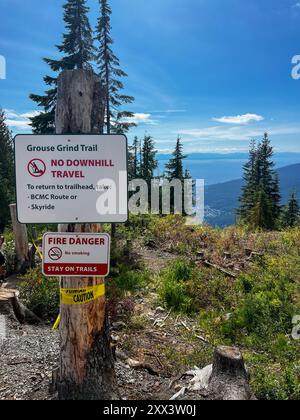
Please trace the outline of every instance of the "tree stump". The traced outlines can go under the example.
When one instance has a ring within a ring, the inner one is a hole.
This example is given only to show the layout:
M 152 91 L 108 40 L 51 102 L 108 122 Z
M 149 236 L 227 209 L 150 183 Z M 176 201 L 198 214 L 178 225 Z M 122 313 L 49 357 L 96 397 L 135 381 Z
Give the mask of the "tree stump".
M 114 361 L 111 346 L 105 296 L 87 304 L 74 306 L 61 304 L 60 341 L 60 361 L 57 382 L 57 387 L 60 400 L 119 400 L 119 395 L 114 368 Z M 82 70 L 71 70 L 62 72 L 58 79 L 58 95 L 56 111 L 56 134 L 88 134 L 92 133 L 101 134 L 103 127 L 104 117 L 103 98 L 100 80 L 92 71 Z M 103 284 L 104 278 L 75 278 L 63 277 L 61 281 L 61 288 L 81 288 Z M 96 233 L 101 232 L 101 226 L 96 224 L 61 225 L 58 229 L 62 232 L 91 232 Z
M 9 290 L 1 289 L 0 290 L 0 314 L 6 316 L 15 321 L 19 321 L 17 317 L 16 316 L 14 308 L 15 308 L 15 302 L 16 298 L 15 293 Z
M 210 379 L 209 388 L 209 392 L 211 395 L 213 400 L 250 400 L 254 398 L 250 388 L 248 375 L 241 352 L 236 348 L 222 346 L 215 349 L 212 375 Z
M 16 291 L 7 289 L 0 289 L 0 314 L 6 316 L 13 321 L 22 323 L 37 324 L 41 322 L 41 320 L 20 302 L 16 294 Z

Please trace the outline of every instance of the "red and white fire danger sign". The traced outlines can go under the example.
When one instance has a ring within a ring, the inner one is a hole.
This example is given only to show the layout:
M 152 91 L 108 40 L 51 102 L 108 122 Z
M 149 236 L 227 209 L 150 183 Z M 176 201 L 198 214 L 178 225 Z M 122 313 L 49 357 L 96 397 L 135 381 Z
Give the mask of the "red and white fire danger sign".
M 100 276 L 105 277 L 109 275 L 110 249 L 110 237 L 108 234 L 66 233 L 46 233 L 43 238 L 43 273 L 47 276 L 63 276 L 76 277 L 81 276 L 96 277 Z

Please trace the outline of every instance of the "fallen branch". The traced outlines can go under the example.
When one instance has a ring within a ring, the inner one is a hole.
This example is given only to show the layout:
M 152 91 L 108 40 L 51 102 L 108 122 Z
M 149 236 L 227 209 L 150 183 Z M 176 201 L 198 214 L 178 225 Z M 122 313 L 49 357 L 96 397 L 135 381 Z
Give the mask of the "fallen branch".
M 147 370 L 149 374 L 155 376 L 159 376 L 159 374 L 151 365 L 144 362 L 142 362 L 136 361 L 132 359 L 128 359 L 127 362 L 127 363 L 132 369 L 136 369 L 137 370 L 142 369 Z
M 195 337 L 202 341 L 204 343 L 209 345 L 210 343 L 207 339 L 201 336 L 197 335 L 195 335 Z
M 191 329 L 187 326 L 185 322 L 181 320 L 181 324 L 187 331 L 191 332 Z
M 237 277 L 234 273 L 230 272 L 223 268 L 215 264 L 209 262 L 209 261 L 206 260 L 202 263 L 207 267 L 216 269 L 221 272 L 227 276 L 236 279 L 234 278 L 238 278 Z

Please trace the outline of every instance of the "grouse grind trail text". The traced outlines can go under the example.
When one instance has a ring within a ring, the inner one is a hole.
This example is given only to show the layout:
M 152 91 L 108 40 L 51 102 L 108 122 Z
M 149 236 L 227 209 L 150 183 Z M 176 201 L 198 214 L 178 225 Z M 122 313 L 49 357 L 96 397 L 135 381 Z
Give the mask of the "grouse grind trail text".
M 106 222 L 110 223 L 125 222 L 128 216 L 127 167 L 127 141 L 124 136 L 86 135 L 18 135 L 15 139 L 15 151 L 17 190 L 17 202 L 18 218 L 21 223 L 79 223 L 88 222 L 99 223 Z

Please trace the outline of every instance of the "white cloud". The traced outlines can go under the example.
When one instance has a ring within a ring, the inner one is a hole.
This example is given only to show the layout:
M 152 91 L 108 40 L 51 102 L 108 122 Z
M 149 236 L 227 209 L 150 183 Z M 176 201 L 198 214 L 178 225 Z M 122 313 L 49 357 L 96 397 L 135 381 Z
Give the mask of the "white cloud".
M 219 127 L 213 127 L 194 129 L 184 129 L 179 131 L 179 134 L 185 136 L 189 136 L 197 140 L 210 140 L 233 141 L 248 141 L 254 138 L 261 138 L 264 132 L 268 132 L 270 136 L 281 135 L 287 135 L 300 134 L 300 126 L 279 126 L 271 128 L 264 127 L 260 128 L 253 128 L 241 126 L 236 127 L 226 127 L 226 128 L 218 126 Z
M 152 118 L 152 115 L 149 113 L 135 113 L 133 117 L 131 118 L 125 118 L 124 121 L 134 123 L 138 125 L 158 125 L 158 121 Z
M 31 129 L 30 122 L 31 124 L 30 118 L 39 115 L 40 111 L 32 111 L 24 113 L 18 113 L 17 111 L 9 109 L 5 109 L 6 123 L 9 128 L 17 130 L 29 130 Z
M 156 113 L 163 113 L 161 114 L 165 113 L 168 114 L 179 113 L 183 113 L 188 112 L 184 109 L 169 109 L 165 110 L 156 110 L 151 112 Z
M 264 120 L 264 117 L 260 116 L 261 115 L 246 113 L 248 114 L 233 116 L 224 116 L 220 118 L 213 118 L 213 121 L 223 123 L 229 124 L 244 125 L 249 123 L 253 121 L 255 122 L 259 122 Z
M 10 118 L 12 119 L 19 118 L 19 116 L 14 110 L 8 109 L 4 109 L 4 111 L 6 118 Z
M 30 112 L 29 112 L 19 115 L 23 118 L 27 119 L 32 118 L 39 115 L 41 113 L 38 111 L 32 111 Z

